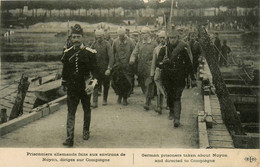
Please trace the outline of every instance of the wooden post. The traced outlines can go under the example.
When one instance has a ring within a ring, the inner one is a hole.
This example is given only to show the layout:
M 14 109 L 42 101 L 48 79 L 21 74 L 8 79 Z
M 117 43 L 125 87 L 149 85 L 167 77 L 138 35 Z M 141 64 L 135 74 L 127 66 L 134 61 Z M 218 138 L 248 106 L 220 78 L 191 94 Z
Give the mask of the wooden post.
M 16 97 L 15 102 L 10 115 L 9 120 L 11 120 L 18 117 L 18 116 L 23 114 L 23 105 L 24 99 L 26 95 L 28 88 L 30 84 L 29 80 L 28 82 L 28 77 L 24 77 L 22 74 L 22 76 L 19 83 L 18 88 L 18 92 Z
M 7 122 L 7 117 L 6 110 L 7 112 L 6 108 L 2 108 L 4 109 L 1 109 L 1 123 L 3 123 Z

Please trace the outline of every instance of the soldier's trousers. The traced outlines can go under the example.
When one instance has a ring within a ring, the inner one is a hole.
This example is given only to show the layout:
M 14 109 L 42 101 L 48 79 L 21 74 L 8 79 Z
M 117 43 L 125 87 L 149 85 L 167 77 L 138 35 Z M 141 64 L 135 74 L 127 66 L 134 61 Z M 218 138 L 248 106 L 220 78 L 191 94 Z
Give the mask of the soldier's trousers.
M 170 84 L 172 83 L 169 83 L 164 85 L 165 87 L 166 92 L 167 96 L 167 102 L 170 109 L 170 115 L 172 115 L 175 121 L 176 120 L 180 120 L 181 112 L 181 98 L 184 87 L 175 87 Z
M 154 81 L 156 86 L 157 92 L 157 107 L 160 107 L 160 109 L 163 105 L 163 98 L 167 97 L 166 96 L 166 94 L 164 88 L 162 84 L 161 75 L 161 71 L 158 67 L 157 69 L 156 67 L 154 77 Z
M 91 116 L 90 101 L 91 95 L 87 95 L 85 91 L 83 90 L 69 90 L 68 88 L 67 95 L 67 105 L 68 109 L 67 120 L 67 141 L 73 141 L 74 137 L 75 118 L 75 116 L 78 104 L 80 100 L 81 102 L 84 113 L 84 118 L 83 131 L 89 131 L 90 125 Z
M 98 86 L 95 87 L 93 94 L 93 102 L 96 103 L 98 102 L 98 92 L 99 86 L 102 86 L 103 84 L 103 100 L 105 100 L 106 102 L 108 95 L 108 93 L 110 85 L 110 76 L 107 76 L 103 75 L 102 77 L 98 78 Z
M 161 72 L 159 68 L 156 68 L 155 71 L 154 77 L 154 81 L 156 85 L 157 91 L 157 95 L 161 94 L 165 97 L 166 96 L 164 88 L 162 84 L 161 76 Z

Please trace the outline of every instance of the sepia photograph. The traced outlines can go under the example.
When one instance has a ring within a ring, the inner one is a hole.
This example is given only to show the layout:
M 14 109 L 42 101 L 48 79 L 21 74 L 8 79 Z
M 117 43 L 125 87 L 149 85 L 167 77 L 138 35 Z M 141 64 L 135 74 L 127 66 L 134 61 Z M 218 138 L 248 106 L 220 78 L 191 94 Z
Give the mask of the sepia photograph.
M 260 65 L 259 30 L 259 0 L 254 0 L 1 0 L 0 39 L 0 150 L 0 166 L 57 166 L 138 166 L 148 167 L 183 166 L 258 166 L 260 162 L 259 97 L 260 93 L 259 76 Z M 3 158 L 13 156 L 18 157 L 11 160 Z

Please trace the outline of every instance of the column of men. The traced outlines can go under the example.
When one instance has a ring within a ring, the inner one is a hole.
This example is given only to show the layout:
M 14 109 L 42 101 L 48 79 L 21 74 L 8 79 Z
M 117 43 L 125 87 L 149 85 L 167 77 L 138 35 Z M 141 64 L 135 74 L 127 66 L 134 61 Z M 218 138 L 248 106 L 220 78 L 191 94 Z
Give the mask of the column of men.
M 137 74 L 139 84 L 145 96 L 145 100 L 144 109 L 147 111 L 151 109 L 151 101 L 154 97 L 154 94 L 157 93 L 157 105 L 155 111 L 161 114 L 163 105 L 163 99 L 166 98 L 167 104 L 170 110 L 169 115 L 170 120 L 174 119 L 173 123 L 175 128 L 180 125 L 181 105 L 181 98 L 185 85 L 185 79 L 188 75 L 192 80 L 192 85 L 196 85 L 189 44 L 181 40 L 179 32 L 173 29 L 166 32 L 162 31 L 158 33 L 157 39 L 152 38 L 152 31 L 147 27 L 142 27 L 140 37 L 131 38 L 124 27 L 119 27 L 117 31 L 118 38 L 111 40 L 109 33 L 101 29 L 95 30 L 95 40 L 90 48 L 85 46 L 82 41 L 83 37 L 83 30 L 80 25 L 76 24 L 75 26 L 71 27 L 70 44 L 65 47 L 62 59 L 63 66 L 62 79 L 62 84 L 68 95 L 67 102 L 68 111 L 67 122 L 67 138 L 63 145 L 72 147 L 74 142 L 74 134 L 75 116 L 76 110 L 80 99 L 82 104 L 84 113 L 83 140 L 88 140 L 90 136 L 90 125 L 91 113 L 90 102 L 91 96 L 89 92 L 93 92 L 93 101 L 92 108 L 98 108 L 98 86 L 103 85 L 103 105 L 109 104 L 108 99 L 108 94 L 110 83 L 117 96 L 117 104 L 128 105 L 128 99 L 133 91 L 134 85 L 134 78 Z M 98 79 L 98 85 L 85 84 L 88 79 Z

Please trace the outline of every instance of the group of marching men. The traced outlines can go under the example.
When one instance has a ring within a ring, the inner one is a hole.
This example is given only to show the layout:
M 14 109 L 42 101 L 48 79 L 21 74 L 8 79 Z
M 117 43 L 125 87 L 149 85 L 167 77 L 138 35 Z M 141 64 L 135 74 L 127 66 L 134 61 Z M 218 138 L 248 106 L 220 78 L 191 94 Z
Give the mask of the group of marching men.
M 195 31 L 185 35 L 182 32 L 172 28 L 166 31 L 158 31 L 156 39 L 152 34 L 150 28 L 144 26 L 141 30 L 137 39 L 131 38 L 127 30 L 122 26 L 118 28 L 117 33 L 118 37 L 112 40 L 106 35 L 103 29 L 99 29 L 95 30 L 95 40 L 90 47 L 86 47 L 83 43 L 83 30 L 79 24 L 71 27 L 71 33 L 69 43 L 65 46 L 61 60 L 63 64 L 62 77 L 62 85 L 67 91 L 67 104 L 68 108 L 67 123 L 67 138 L 63 145 L 71 147 L 74 142 L 74 135 L 75 115 L 80 99 L 84 112 L 83 139 L 88 141 L 89 137 L 89 133 L 91 114 L 91 96 L 88 92 L 93 91 L 93 99 L 92 108 L 98 107 L 98 93 L 100 85 L 103 85 L 103 105 L 107 105 L 108 93 L 111 80 L 111 85 L 118 97 L 117 104 L 128 105 L 128 99 L 133 92 L 135 80 L 135 75 L 137 75 L 139 84 L 146 98 L 144 106 L 145 111 L 151 109 L 151 100 L 157 93 L 157 106 L 155 112 L 162 113 L 163 100 L 166 96 L 167 106 L 169 109 L 169 119 L 173 121 L 174 127 L 180 126 L 181 104 L 181 99 L 182 93 L 185 87 L 187 78 L 192 82 L 188 84 L 196 87 L 196 81 L 195 74 L 199 64 L 198 60 L 201 53 L 201 49 L 197 40 L 197 35 Z M 98 85 L 86 84 L 86 80 L 89 80 L 90 76 L 98 81 Z

